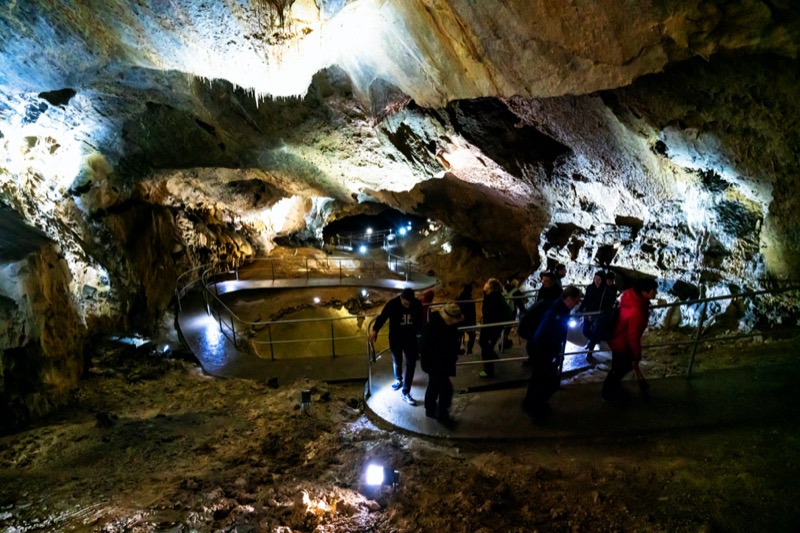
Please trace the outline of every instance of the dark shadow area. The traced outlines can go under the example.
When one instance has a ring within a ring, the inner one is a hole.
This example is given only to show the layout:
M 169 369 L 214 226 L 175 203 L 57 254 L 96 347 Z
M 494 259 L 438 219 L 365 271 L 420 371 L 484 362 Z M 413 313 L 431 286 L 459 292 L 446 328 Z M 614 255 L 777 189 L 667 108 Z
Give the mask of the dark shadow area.
M 42 246 L 50 241 L 45 234 L 36 228 L 27 224 L 16 212 L 0 205 L 0 262 L 12 262 L 22 260 L 29 254 L 37 250 Z

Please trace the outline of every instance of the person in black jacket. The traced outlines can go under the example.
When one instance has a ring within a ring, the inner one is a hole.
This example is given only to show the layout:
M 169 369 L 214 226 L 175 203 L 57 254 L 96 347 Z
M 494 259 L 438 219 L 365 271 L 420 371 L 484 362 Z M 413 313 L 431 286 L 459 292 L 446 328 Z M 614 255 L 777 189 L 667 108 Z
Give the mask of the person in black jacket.
M 534 304 L 523 312 L 520 319 L 520 326 L 518 331 L 522 332 L 523 328 L 531 332 L 520 336 L 526 340 L 526 352 L 529 359 L 523 362 L 523 366 L 530 366 L 534 357 L 535 345 L 533 341 L 533 337 L 544 314 L 551 305 L 560 298 L 562 291 L 557 285 L 557 275 L 551 272 L 545 272 L 541 274 L 541 286 L 537 294 L 536 300 Z
M 593 282 L 587 286 L 585 296 L 578 310 L 581 313 L 585 312 L 589 313 L 601 310 L 601 303 L 604 299 L 606 288 L 605 278 L 606 274 L 602 271 L 597 271 L 594 275 Z M 588 362 L 593 364 L 597 362 L 592 353 L 597 342 L 592 333 L 595 320 L 598 315 L 585 315 L 582 320 L 583 324 L 582 329 L 583 333 L 587 340 L 587 343 L 584 349 L 588 350 L 586 358 Z
M 613 271 L 608 271 L 606 274 L 606 282 L 604 294 L 601 300 L 600 309 L 605 310 L 609 309 L 615 305 L 618 294 L 618 288 L 615 281 L 617 277 Z
M 460 294 L 457 297 L 457 302 L 463 316 L 463 321 L 460 326 L 475 326 L 477 322 L 476 315 L 476 304 L 473 300 L 472 292 L 473 290 L 473 283 L 465 283 Z M 467 337 L 466 354 L 472 354 L 476 338 L 476 331 L 474 329 L 465 331 Z
M 578 288 L 571 285 L 565 288 L 560 299 L 551 305 L 544 315 L 533 338 L 536 350 L 533 350 L 532 371 L 526 395 L 523 401 L 523 409 L 532 416 L 535 422 L 541 422 L 549 410 L 548 402 L 553 393 L 557 390 L 560 384 L 559 367 L 559 361 L 568 332 L 568 325 L 571 311 L 579 304 L 582 297 L 582 291 Z
M 482 324 L 489 324 L 499 323 L 510 320 L 511 311 L 503 296 L 501 283 L 495 278 L 490 278 L 484 285 L 484 296 L 482 306 Z M 486 362 L 499 359 L 494 347 L 500 338 L 503 330 L 503 326 L 481 327 L 480 336 L 481 357 L 484 362 L 484 370 L 480 372 L 479 377 L 490 378 L 494 377 L 494 364 Z
M 541 286 L 537 294 L 536 303 L 542 300 L 546 300 L 552 303 L 561 297 L 562 290 L 558 276 L 554 273 L 548 271 L 541 274 Z
M 388 301 L 374 323 L 373 328 L 369 335 L 370 342 L 374 342 L 382 326 L 389 320 L 389 346 L 392 353 L 395 382 L 391 385 L 394 390 L 402 389 L 402 399 L 412 406 L 417 404 L 410 392 L 413 381 L 418 353 L 417 334 L 421 332 L 422 322 L 422 305 L 416 298 L 411 288 L 405 288 L 400 295 Z M 403 357 L 405 353 L 405 375 L 403 375 Z
M 422 333 L 422 339 L 420 348 L 422 369 L 429 374 L 428 386 L 425 393 L 424 401 L 426 416 L 439 419 L 442 423 L 448 423 L 450 419 L 448 410 L 452 402 L 453 388 L 450 377 L 456 375 L 456 363 L 460 347 L 461 335 L 458 329 L 459 324 L 464 318 L 459 305 L 452 303 L 448 303 L 436 312 L 432 312 L 429 321 Z

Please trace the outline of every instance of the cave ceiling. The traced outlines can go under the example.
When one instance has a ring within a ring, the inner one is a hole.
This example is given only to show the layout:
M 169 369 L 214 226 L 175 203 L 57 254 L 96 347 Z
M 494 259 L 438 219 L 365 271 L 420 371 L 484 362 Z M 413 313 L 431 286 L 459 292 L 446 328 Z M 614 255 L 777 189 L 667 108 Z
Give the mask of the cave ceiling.
M 269 251 L 278 237 L 320 238 L 328 221 L 383 206 L 439 221 L 484 247 L 535 269 L 548 258 L 593 267 L 601 259 L 650 274 L 682 279 L 707 266 L 713 279 L 737 282 L 764 276 L 795 277 L 800 265 L 797 185 L 799 8 L 789 1 L 656 1 L 468 0 L 100 0 L 45 2 L 11 0 L 0 5 L 0 201 L 36 229 L 36 235 L 58 243 L 78 287 L 88 279 L 143 281 L 141 270 L 155 265 L 173 275 L 208 258 L 210 247 L 241 257 Z M 136 248 L 143 240 L 157 247 L 143 258 Z

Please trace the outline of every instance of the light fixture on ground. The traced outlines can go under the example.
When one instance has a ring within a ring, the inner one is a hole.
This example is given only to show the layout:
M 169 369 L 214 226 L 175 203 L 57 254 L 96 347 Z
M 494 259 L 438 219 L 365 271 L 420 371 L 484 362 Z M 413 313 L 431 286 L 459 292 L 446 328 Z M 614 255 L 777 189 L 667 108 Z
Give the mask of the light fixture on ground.
M 361 245 L 360 247 L 359 245 L 359 252 L 362 253 L 362 254 L 367 252 L 367 247 L 365 245 Z
M 310 409 L 311 403 L 311 390 L 306 389 L 301 391 L 301 411 L 308 413 Z
M 398 232 L 401 236 L 405 236 L 407 232 L 407 229 L 404 227 L 400 227 L 402 228 L 399 228 Z
M 371 235 L 373 232 L 372 228 L 370 227 L 366 229 L 366 231 L 367 235 Z
M 366 289 L 362 289 L 361 292 L 361 296 L 365 298 L 369 296 L 369 292 Z
M 314 304 L 319 304 L 320 302 L 321 301 L 319 297 L 314 297 L 313 300 Z
M 365 473 L 365 481 L 366 485 L 374 488 L 386 486 L 392 487 L 397 485 L 399 481 L 399 471 L 391 469 L 391 468 L 373 463 L 369 463 Z
M 574 318 L 573 318 L 569 320 L 568 325 L 571 328 L 576 328 L 578 325 L 578 320 Z

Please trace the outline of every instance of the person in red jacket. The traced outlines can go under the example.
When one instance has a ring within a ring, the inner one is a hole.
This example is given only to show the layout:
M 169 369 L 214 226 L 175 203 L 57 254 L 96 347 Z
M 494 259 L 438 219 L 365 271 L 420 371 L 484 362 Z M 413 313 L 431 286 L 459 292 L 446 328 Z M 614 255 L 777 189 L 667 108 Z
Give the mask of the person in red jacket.
M 656 297 L 657 283 L 654 279 L 637 279 L 632 287 L 623 292 L 620 298 L 620 305 L 619 318 L 608 343 L 612 353 L 612 360 L 611 369 L 604 382 L 601 394 L 602 399 L 606 401 L 614 401 L 619 400 L 622 390 L 622 379 L 632 370 L 639 376 L 639 366 L 642 356 L 641 338 L 648 324 L 650 300 Z
M 434 297 L 434 289 L 428 289 L 423 292 L 422 299 L 421 297 L 420 301 L 422 305 L 422 326 L 424 327 L 428 323 L 430 316 L 430 311 L 431 307 Z

